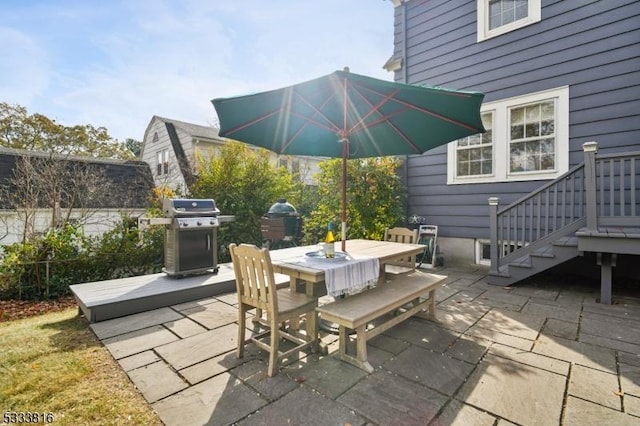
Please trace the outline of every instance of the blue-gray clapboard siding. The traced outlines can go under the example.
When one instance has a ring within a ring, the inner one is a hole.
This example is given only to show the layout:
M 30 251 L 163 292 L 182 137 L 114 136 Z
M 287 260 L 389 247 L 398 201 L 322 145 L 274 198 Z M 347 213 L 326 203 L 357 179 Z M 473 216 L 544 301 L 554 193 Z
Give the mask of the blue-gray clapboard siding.
M 583 161 L 582 143 L 597 140 L 601 154 L 637 150 L 640 143 L 640 2 L 631 0 L 577 1 L 542 0 L 542 18 L 540 22 L 478 43 L 476 31 L 476 1 L 410 0 L 395 8 L 394 55 L 403 57 L 403 67 L 395 73 L 395 80 L 415 84 L 421 83 L 458 89 L 475 90 L 485 93 L 485 101 L 493 101 L 562 86 L 569 85 L 569 168 Z M 503 205 L 508 204 L 541 186 L 548 181 L 446 185 L 446 147 L 439 147 L 422 156 L 408 157 L 406 174 L 409 196 L 407 213 L 425 216 L 429 222 L 440 226 L 439 234 L 446 237 L 489 238 L 487 198 L 498 195 Z

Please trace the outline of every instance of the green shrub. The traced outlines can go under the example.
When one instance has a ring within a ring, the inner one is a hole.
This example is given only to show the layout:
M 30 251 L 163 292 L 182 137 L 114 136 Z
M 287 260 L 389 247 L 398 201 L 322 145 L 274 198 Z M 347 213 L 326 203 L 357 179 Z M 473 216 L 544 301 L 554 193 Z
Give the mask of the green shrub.
M 404 218 L 404 204 L 406 196 L 403 184 L 397 172 L 401 164 L 396 157 L 381 157 L 379 158 L 355 159 L 347 161 L 347 238 L 382 239 L 386 228 L 392 227 L 402 222 Z M 328 222 L 332 221 L 335 226 L 337 239 L 341 235 L 342 209 L 342 159 L 331 159 L 320 163 L 320 172 L 318 176 L 318 206 L 304 222 L 305 243 L 313 244 L 325 237 Z
M 321 161 L 317 187 L 311 187 L 304 184 L 298 175 L 289 173 L 285 168 L 272 166 L 268 151 L 250 149 L 247 145 L 232 141 L 223 147 L 218 155 L 208 161 L 198 160 L 198 179 L 189 191 L 194 198 L 213 198 L 222 214 L 235 216 L 235 221 L 221 226 L 218 233 L 218 263 L 230 262 L 228 246 L 231 242 L 262 244 L 259 220 L 279 198 L 285 198 L 295 206 L 303 219 L 304 243 L 313 244 L 325 237 L 327 222 L 332 221 L 336 226 L 336 238 L 340 235 L 341 211 L 341 159 Z M 134 220 L 124 217 L 121 222 L 112 230 L 99 237 L 85 237 L 71 224 L 32 237 L 27 241 L 5 246 L 0 256 L 0 298 L 43 299 L 69 294 L 69 285 L 160 272 L 163 262 L 164 226 L 155 226 L 139 231 Z M 405 194 L 401 180 L 397 173 L 400 163 L 395 157 L 348 160 L 347 197 L 347 238 L 381 239 L 385 229 L 403 221 Z M 172 194 L 157 190 L 155 204 L 148 212 L 148 216 L 162 216 L 158 200 Z
M 0 298 L 37 299 L 54 298 L 69 294 L 69 286 L 75 284 L 159 272 L 162 264 L 163 242 L 163 231 L 159 226 L 139 233 L 131 219 L 123 217 L 115 228 L 99 237 L 84 237 L 77 228 L 68 223 L 61 227 L 52 229 L 42 235 L 34 235 L 30 240 L 5 246 L 0 261 Z
M 259 219 L 268 211 L 270 206 L 280 198 L 285 198 L 295 205 L 305 196 L 304 185 L 283 167 L 275 167 L 271 162 L 269 152 L 263 149 L 251 149 L 245 144 L 232 141 L 221 148 L 219 154 L 206 161 L 202 158 L 198 159 L 198 180 L 189 190 L 194 198 L 214 198 L 217 207 L 223 215 L 235 215 L 235 221 L 222 226 L 218 233 L 218 259 L 219 263 L 230 262 L 228 247 L 230 243 L 250 243 L 260 246 L 262 242 Z

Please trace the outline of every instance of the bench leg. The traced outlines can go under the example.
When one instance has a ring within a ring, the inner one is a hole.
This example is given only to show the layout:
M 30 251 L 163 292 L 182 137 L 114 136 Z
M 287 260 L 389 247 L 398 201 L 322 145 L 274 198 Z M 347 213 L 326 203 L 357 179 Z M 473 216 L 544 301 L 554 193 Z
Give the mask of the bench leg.
M 429 316 L 430 316 L 432 320 L 436 320 L 436 290 L 434 289 L 429 292 L 429 297 L 430 301 L 429 308 Z
M 339 355 L 343 356 L 347 356 L 347 352 L 348 336 L 346 327 L 342 325 L 339 325 Z
M 358 361 L 364 365 L 368 366 L 369 372 L 372 372 L 373 370 L 369 364 L 367 358 L 367 350 L 366 346 L 367 342 L 366 331 L 366 324 L 358 327 L 357 326 L 356 343 L 357 357 Z
M 366 324 L 356 328 L 356 356 L 349 354 L 347 350 L 347 345 L 349 341 L 347 330 L 347 328 L 341 325 L 339 327 L 339 352 L 336 356 L 336 358 L 349 363 L 369 373 L 373 373 L 374 369 L 367 360 L 367 356 L 366 343 L 367 339 L 366 332 Z

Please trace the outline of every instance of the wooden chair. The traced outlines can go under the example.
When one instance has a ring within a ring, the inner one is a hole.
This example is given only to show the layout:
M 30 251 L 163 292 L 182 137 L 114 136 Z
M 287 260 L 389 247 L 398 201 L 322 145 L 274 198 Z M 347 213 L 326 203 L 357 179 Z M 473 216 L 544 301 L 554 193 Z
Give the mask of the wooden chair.
M 417 230 L 411 230 L 407 228 L 400 227 L 396 227 L 385 230 L 384 240 L 387 241 L 413 244 L 417 244 L 419 235 Z M 416 266 L 416 255 L 412 255 L 402 258 L 398 258 L 386 263 L 385 268 L 385 272 L 388 274 L 396 274 L 409 272 L 414 270 Z
M 282 359 L 310 347 L 314 352 L 318 346 L 318 331 L 317 314 L 315 310 L 317 306 L 317 299 L 301 293 L 292 292 L 289 288 L 280 290 L 276 288 L 273 268 L 268 250 L 247 244 L 230 244 L 230 249 L 235 275 L 239 307 L 238 318 L 238 338 L 237 357 L 242 358 L 244 354 L 246 315 L 247 311 L 255 307 L 260 314 L 260 323 L 268 329 L 251 335 L 247 342 L 252 341 L 259 347 L 269 353 L 269 359 L 267 376 L 271 377 L 276 374 L 278 366 Z M 285 326 L 287 321 L 297 319 L 306 315 L 306 336 L 295 330 L 288 331 Z M 283 352 L 279 348 L 280 337 L 295 343 L 294 347 Z M 262 312 L 266 312 L 266 320 L 262 319 Z M 266 336 L 269 336 L 269 343 L 264 342 Z

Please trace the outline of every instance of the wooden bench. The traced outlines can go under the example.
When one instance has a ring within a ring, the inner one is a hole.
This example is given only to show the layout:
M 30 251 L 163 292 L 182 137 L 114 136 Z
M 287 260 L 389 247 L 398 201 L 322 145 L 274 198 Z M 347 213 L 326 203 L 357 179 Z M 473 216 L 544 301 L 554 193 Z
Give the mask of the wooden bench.
M 387 330 L 428 307 L 430 317 L 435 319 L 435 291 L 447 277 L 420 271 L 414 271 L 407 274 L 399 275 L 393 279 L 363 292 L 343 298 L 316 308 L 323 320 L 339 324 L 339 352 L 336 357 L 363 369 L 368 372 L 372 372 L 373 368 L 368 361 L 366 346 L 367 340 Z M 350 339 L 348 330 L 356 330 L 356 355 L 350 354 L 347 347 Z M 428 299 L 422 298 L 428 294 Z M 375 320 L 375 325 L 370 327 Z

